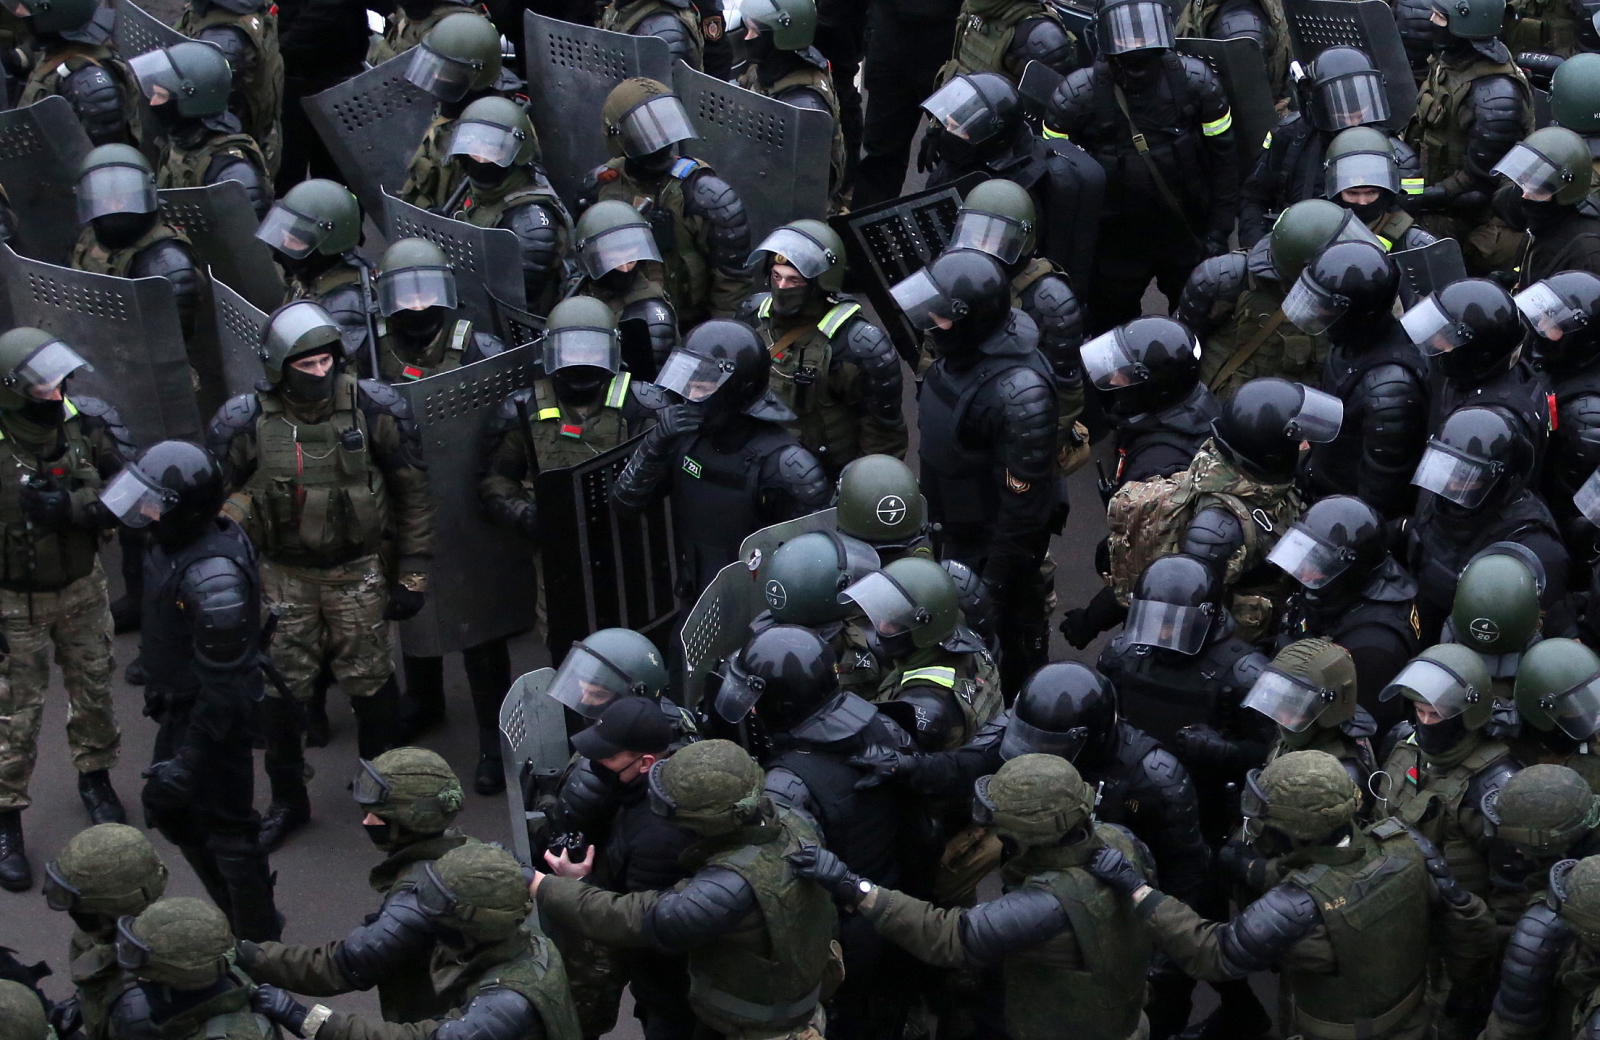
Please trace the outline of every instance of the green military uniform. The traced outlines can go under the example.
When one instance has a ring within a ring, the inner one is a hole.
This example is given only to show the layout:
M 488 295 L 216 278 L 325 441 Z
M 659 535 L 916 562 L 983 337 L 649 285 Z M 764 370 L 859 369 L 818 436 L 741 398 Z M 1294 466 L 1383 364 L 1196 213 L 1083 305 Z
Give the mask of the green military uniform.
M 1289 29 L 1281 0 L 1259 0 L 1259 5 L 1270 27 L 1270 37 L 1264 57 L 1268 76 L 1275 96 L 1281 98 L 1289 92 L 1287 79 L 1289 64 L 1292 58 Z M 1188 37 L 1218 39 L 1215 22 L 1224 5 L 1223 0 L 1190 0 L 1180 10 L 1173 34 L 1179 38 Z
M 238 29 L 247 37 L 254 51 L 254 59 L 243 79 L 236 77 L 230 108 L 240 119 L 245 133 L 257 143 L 264 158 L 269 180 L 278 173 L 282 151 L 281 128 L 284 75 L 283 60 L 279 49 L 277 8 L 275 4 L 262 11 L 239 14 L 212 3 L 203 15 L 196 13 L 192 6 L 186 7 L 176 27 L 179 32 L 196 39 L 207 29 L 218 26 L 228 26 Z
M 953 697 L 961 715 L 961 726 L 951 732 L 944 748 L 923 750 L 952 750 L 969 742 L 981 728 L 994 718 L 1004 707 L 998 668 L 993 655 L 974 636 L 970 640 L 977 648 L 963 652 L 955 652 L 938 645 L 918 649 L 906 658 L 893 662 L 893 667 L 880 680 L 876 695 L 867 699 L 890 703 L 916 687 L 929 687 L 944 691 Z
M 1573 10 L 1569 4 L 1545 0 L 1509 0 L 1506 9 L 1502 39 L 1513 54 L 1530 51 L 1555 54 L 1566 59 L 1584 49 L 1577 40 L 1573 20 Z
M 671 15 L 681 21 L 693 42 L 692 55 L 684 59 L 693 69 L 702 70 L 705 39 L 700 20 L 699 10 L 693 3 L 685 3 L 681 6 L 662 0 L 613 0 L 603 8 L 599 28 L 632 36 L 643 20 L 650 16 L 663 13 Z
M 845 184 L 847 151 L 842 129 L 842 119 L 839 101 L 829 68 L 820 68 L 807 62 L 803 66 L 768 85 L 760 81 L 758 64 L 748 64 L 738 80 L 738 86 L 767 97 L 780 98 L 789 91 L 802 89 L 812 91 L 826 102 L 833 121 L 833 131 L 830 155 L 831 212 L 838 212 L 843 204 L 842 194 Z
M 271 180 L 267 156 L 254 137 L 246 133 L 210 135 L 196 147 L 184 148 L 169 136 L 163 140 L 163 154 L 156 170 L 158 188 L 184 188 L 204 186 L 206 174 L 214 160 L 223 156 L 229 156 L 249 163 L 262 172 L 264 180 Z
M 1403 209 L 1394 209 L 1386 212 L 1368 226 L 1379 238 L 1385 250 L 1391 252 L 1402 242 L 1407 233 L 1416 223 L 1415 219 Z
M 1219 301 L 1211 320 L 1221 322 L 1204 341 L 1199 378 L 1221 398 L 1227 398 L 1249 380 L 1260 377 L 1276 376 L 1313 385 L 1319 384 L 1330 344 L 1324 335 L 1307 335 L 1287 320 L 1281 308 L 1290 288 L 1246 268 L 1245 285 L 1234 303 Z M 1230 361 L 1237 353 L 1248 353 L 1248 357 L 1224 378 L 1219 378 Z
M 252 1011 L 250 1001 L 253 984 L 249 977 L 236 968 L 228 973 L 229 988 L 186 1008 L 167 1019 L 154 1022 L 157 1040 L 272 1040 L 277 1034 L 266 1019 Z
M 104 67 L 119 84 L 123 94 L 124 115 L 130 136 L 136 143 L 140 138 L 139 91 L 131 72 L 110 43 L 91 44 L 65 40 L 60 48 L 40 56 L 31 71 L 17 102 L 17 108 L 27 107 L 49 96 L 60 95 L 63 81 L 78 70 L 91 65 Z
M 342 289 L 362 286 L 362 270 L 353 264 L 339 263 L 317 275 L 309 282 L 291 276 L 286 278 L 287 293 L 285 301 L 307 299 L 314 301 L 320 301 L 330 294 Z
M 1474 730 L 1445 756 L 1426 755 L 1411 735 L 1393 749 L 1382 770 L 1388 778 L 1378 814 L 1392 816 L 1417 829 L 1441 848 L 1462 886 L 1481 895 L 1489 890 L 1489 868 L 1484 843 L 1483 821 L 1478 807 L 1466 804 L 1468 789 L 1475 775 L 1512 757 L 1504 741 Z
M 266 1040 L 277 1035 L 270 1022 L 251 1011 L 254 982 L 234 965 L 235 939 L 222 912 L 203 900 L 185 897 L 160 899 L 118 929 L 117 956 L 138 979 L 182 997 L 163 1003 L 151 1000 L 149 1024 L 158 1040 Z M 166 1011 L 168 1018 L 154 1017 Z
M 376 66 L 417 46 L 439 22 L 450 15 L 471 9 L 462 4 L 453 2 L 440 2 L 421 19 L 412 19 L 399 4 L 385 20 L 385 27 L 381 36 L 374 38 L 369 46 L 367 60 L 372 65 Z
M 436 112 L 408 165 L 406 179 L 396 197 L 420 208 L 434 210 L 444 205 L 461 185 L 464 175 L 459 164 L 447 160 L 446 153 L 458 123 L 456 118 Z
M 1060 17 L 1050 5 L 1039 0 L 964 0 L 956 20 L 956 32 L 952 56 L 938 72 L 936 84 L 942 84 L 957 75 L 980 72 L 996 72 L 1016 83 L 1020 83 L 1024 70 L 1009 59 L 1007 54 L 1018 26 L 1028 18 L 1047 18 L 1065 26 Z
M 469 319 L 447 320 L 438 333 L 420 352 L 408 349 L 395 337 L 389 334 L 386 320 L 380 318 L 377 323 L 380 375 L 381 380 L 392 384 L 417 380 L 461 367 L 463 355 L 473 344 L 474 326 Z
M 98 241 L 91 225 L 85 225 L 69 258 L 68 266 L 77 270 L 120 277 L 130 277 L 129 271 L 139 253 L 161 241 L 175 240 L 187 246 L 192 244 L 184 233 L 163 222 L 157 222 L 153 228 L 131 244 L 110 250 Z
M 630 374 L 622 371 L 611 380 L 600 403 L 592 409 L 578 410 L 559 401 L 549 378 L 537 381 L 532 390 L 526 425 L 509 430 L 490 454 L 490 465 L 481 487 L 483 496 L 515 498 L 531 494 L 531 479 L 540 471 L 574 466 L 616 447 L 640 431 L 636 428 L 642 416 L 627 414 L 632 387 Z M 514 471 L 525 475 L 516 479 L 506 475 Z
M 1514 1018 L 1503 1017 L 1498 1000 L 1481 1040 L 1581 1040 L 1593 1033 L 1595 1013 L 1600 1010 L 1600 931 L 1595 913 L 1597 876 L 1600 872 L 1600 857 L 1591 856 L 1561 865 L 1563 876 L 1559 892 L 1548 891 L 1535 901 L 1528 914 L 1538 921 L 1528 933 L 1536 937 L 1542 947 L 1533 952 L 1536 977 L 1522 979 L 1522 997 L 1544 996 L 1543 1007 L 1526 1008 Z

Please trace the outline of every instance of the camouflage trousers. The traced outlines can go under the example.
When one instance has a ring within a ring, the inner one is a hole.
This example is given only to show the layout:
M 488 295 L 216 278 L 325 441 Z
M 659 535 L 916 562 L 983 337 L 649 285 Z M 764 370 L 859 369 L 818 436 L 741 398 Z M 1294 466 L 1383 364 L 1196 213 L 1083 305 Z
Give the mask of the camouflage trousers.
M 352 698 L 371 697 L 393 674 L 390 627 L 384 616 L 389 589 L 376 554 L 341 565 L 322 569 L 292 567 L 263 559 L 260 565 L 264 608 L 278 613 L 278 622 L 271 646 L 271 658 L 295 698 L 302 703 L 311 699 L 315 678 L 326 661 L 344 694 Z M 279 696 L 269 687 L 269 696 Z
M 120 740 L 109 687 L 113 670 L 112 626 L 106 577 L 97 559 L 92 573 L 56 592 L 23 593 L 0 589 L 0 628 L 9 644 L 9 654 L 0 660 L 0 810 L 27 808 L 30 803 L 27 790 L 36 759 L 36 745 L 49 678 L 50 646 L 61 672 L 68 699 L 67 736 L 75 767 L 81 773 L 114 767 L 118 760 Z

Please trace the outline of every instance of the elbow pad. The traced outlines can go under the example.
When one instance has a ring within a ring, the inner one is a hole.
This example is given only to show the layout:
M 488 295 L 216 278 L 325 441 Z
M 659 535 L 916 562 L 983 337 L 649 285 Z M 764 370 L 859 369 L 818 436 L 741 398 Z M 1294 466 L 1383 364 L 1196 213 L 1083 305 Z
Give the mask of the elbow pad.
M 1306 937 L 1320 920 L 1314 898 L 1298 886 L 1284 883 L 1273 888 L 1247 907 L 1222 930 L 1220 962 L 1225 971 L 1237 978 L 1269 968 L 1296 943 Z
M 1211 564 L 1220 575 L 1230 558 L 1245 542 L 1245 533 L 1237 517 L 1231 511 L 1215 506 L 1202 510 L 1193 517 L 1180 542 L 1180 552 L 1197 556 Z
M 995 963 L 1009 953 L 1035 946 L 1052 938 L 1070 927 L 1070 922 L 1059 900 L 1043 888 L 1024 887 L 966 911 L 960 918 L 958 932 L 963 949 L 970 960 L 980 965 Z

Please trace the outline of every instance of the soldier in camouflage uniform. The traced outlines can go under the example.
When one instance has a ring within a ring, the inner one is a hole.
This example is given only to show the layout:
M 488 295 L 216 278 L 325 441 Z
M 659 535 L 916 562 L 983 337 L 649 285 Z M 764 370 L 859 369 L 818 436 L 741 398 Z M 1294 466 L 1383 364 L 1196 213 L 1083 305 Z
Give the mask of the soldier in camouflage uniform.
M 447 153 L 463 111 L 481 98 L 505 95 L 501 83 L 515 79 L 503 71 L 499 32 L 482 14 L 455 11 L 438 23 L 414 50 L 406 74 L 407 81 L 437 99 L 433 119 L 411 159 L 398 198 L 421 208 L 446 215 L 458 205 L 466 187 L 463 172 Z
M 281 130 L 284 83 L 284 63 L 279 51 L 277 6 L 269 0 L 190 0 L 176 26 L 180 33 L 220 47 L 232 72 L 228 108 L 264 154 L 268 175 L 275 177 L 279 169 L 282 149 Z
M 125 916 L 117 924 L 116 961 L 139 982 L 119 1000 L 112 1012 L 111 1033 L 118 1038 L 154 1035 L 170 1040 L 268 1040 L 276 1035 L 272 1024 L 252 1010 L 254 983 L 234 963 L 236 940 L 225 916 L 215 907 L 195 897 L 168 897 L 155 902 L 135 917 Z
M 1493 891 L 1488 900 L 1501 928 L 1512 929 L 1527 908 L 1547 893 L 1552 869 L 1559 861 L 1577 859 L 1600 851 L 1600 794 L 1574 770 L 1557 764 L 1533 764 L 1519 771 L 1483 806 L 1489 843 L 1489 859 Z
M 651 226 L 637 210 L 621 200 L 605 200 L 587 208 L 574 229 L 577 259 L 582 277 L 575 292 L 599 299 L 612 309 L 622 335 L 623 362 L 629 371 L 651 379 L 678 343 L 678 315 L 666 288 L 663 258 Z
M 297 184 L 275 202 L 255 234 L 270 247 L 286 278 L 286 300 L 310 300 L 321 306 L 338 325 L 346 361 L 368 365 L 373 301 L 366 264 L 356 251 L 362 239 L 363 214 L 355 197 L 343 184 L 323 179 L 310 179 Z
M 1600 856 L 1591 856 L 1559 862 L 1551 869 L 1549 889 L 1526 910 L 1514 930 L 1501 971 L 1499 988 L 1484 1036 L 1486 1040 L 1535 1040 L 1546 1037 L 1579 1040 L 1600 1026 L 1600 995 L 1593 982 L 1600 963 Z
M 227 61 L 218 47 L 202 42 L 185 42 L 134 57 L 129 65 L 147 101 L 155 123 L 162 128 L 162 153 L 157 163 L 157 188 L 192 188 L 230 180 L 241 184 L 258 219 L 265 215 L 272 202 L 272 182 L 265 156 L 254 138 L 243 132 L 239 118 L 228 110 L 230 77 Z
M 385 18 L 385 26 L 382 34 L 372 39 L 367 54 L 368 63 L 375 66 L 415 47 L 444 19 L 455 13 L 475 9 L 467 0 L 406 0 L 397 4 Z
M 13 13 L 19 13 L 32 37 L 31 70 L 17 100 L 17 107 L 25 107 L 55 94 L 68 99 L 91 142 L 97 145 L 115 143 L 136 144 L 141 139 L 136 88 L 125 62 L 116 54 L 112 37 L 115 20 L 114 10 L 91 0 L 21 0 Z
M 836 213 L 846 202 L 845 181 L 847 154 L 838 95 L 827 58 L 813 44 L 817 23 L 816 0 L 756 0 L 740 10 L 745 26 L 744 44 L 747 63 L 737 83 L 746 89 L 800 108 L 824 112 L 832 118 L 833 131 L 830 170 L 832 209 Z
M 69 703 L 67 730 L 82 799 L 95 823 L 124 822 L 124 812 L 108 776 L 119 756 L 120 736 L 113 711 L 110 684 L 113 665 L 108 589 L 98 556 L 102 532 L 114 522 L 98 505 L 97 492 L 136 452 L 115 410 L 103 400 L 64 397 L 65 379 L 88 364 L 67 345 L 41 329 L 16 328 L 0 336 L 0 459 L 6 470 L 0 482 L 0 521 L 5 531 L 4 573 L 0 575 L 0 642 L 7 654 L 0 662 L 0 887 L 17 892 L 31 887 L 32 875 L 24 850 L 21 814 L 30 804 L 28 791 L 49 678 L 49 658 L 53 644 Z
M 0 1029 L 6 1037 L 18 1040 L 56 1040 L 57 1035 L 46 1013 L 42 996 L 33 988 L 8 978 L 0 980 Z
M 667 42 L 670 61 L 682 60 L 695 70 L 704 70 L 704 49 L 707 41 L 703 31 L 701 10 L 693 0 L 609 0 L 602 10 L 599 27 L 606 30 L 636 36 L 655 36 Z M 721 32 L 721 19 L 717 18 L 717 31 Z
M 936 75 L 937 86 L 963 73 L 998 72 L 1015 84 L 1020 82 L 1025 66 L 1032 61 L 1038 61 L 1064 75 L 1077 67 L 1077 40 L 1051 5 L 1040 0 L 964 0 L 956 17 L 955 38 L 951 57 Z
M 433 512 L 417 426 L 404 399 L 383 383 L 357 379 L 340 365 L 339 329 L 318 305 L 299 299 L 277 309 L 263 331 L 265 389 L 231 398 L 213 418 L 206 437 L 232 492 L 224 511 L 244 526 L 260 551 L 263 601 L 280 616 L 271 653 L 295 703 L 276 692 L 266 699 L 267 771 L 274 799 L 262 822 L 262 841 L 270 850 L 310 818 L 299 704 L 310 699 L 317 673 L 327 663 L 356 712 L 359 753 L 370 760 L 391 746 L 398 695 L 391 657 L 389 621 L 413 617 L 423 606 L 433 542 Z M 388 567 L 379 559 L 380 546 L 396 557 Z

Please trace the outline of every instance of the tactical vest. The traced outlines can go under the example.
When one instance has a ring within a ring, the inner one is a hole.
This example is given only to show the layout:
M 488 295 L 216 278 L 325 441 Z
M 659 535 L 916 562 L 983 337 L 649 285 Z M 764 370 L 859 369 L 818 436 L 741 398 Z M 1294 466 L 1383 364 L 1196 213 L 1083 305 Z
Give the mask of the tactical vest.
M 69 944 L 69 976 L 75 988 L 83 1021 L 83 1034 L 90 1040 L 113 1040 L 110 1029 L 110 1011 L 122 994 L 138 983 L 120 967 L 117 961 L 115 944 L 102 942 L 75 928 Z
M 901 793 L 881 785 L 862 791 L 854 787 L 865 775 L 861 768 L 847 763 L 846 754 L 812 746 L 790 747 L 765 763 L 768 770 L 781 767 L 790 770 L 804 783 L 829 849 L 843 860 L 853 872 L 883 886 L 899 887 L 901 883 L 901 821 L 905 806 Z
M 374 39 L 369 49 L 368 62 L 375 66 L 417 46 L 438 23 L 451 14 L 470 9 L 452 2 L 437 3 L 432 10 L 421 19 L 411 19 L 399 5 L 387 18 L 382 35 Z
M 473 344 L 474 327 L 469 319 L 461 319 L 445 324 L 423 352 L 420 359 L 403 357 L 397 349 L 396 340 L 388 334 L 386 319 L 378 319 L 377 324 L 381 380 L 393 384 L 412 381 L 460 368 L 464 351 Z
M 1127 825 L 1140 808 L 1138 800 L 1134 796 L 1147 780 L 1143 764 L 1145 757 L 1161 745 L 1155 738 L 1128 723 L 1119 723 L 1114 755 L 1101 775 L 1085 775 L 1084 780 L 1097 788 L 1095 818 L 1099 823 Z
M 540 470 L 565 468 L 587 461 L 621 444 L 628 436 L 627 424 L 623 412 L 631 387 L 631 373 L 622 372 L 614 376 L 607 387 L 601 408 L 597 413 L 585 418 L 563 408 L 555 394 L 553 383 L 548 378 L 537 381 L 533 387 L 536 412 L 530 416 L 528 433 Z
M 1507 7 L 1501 38 L 1513 54 L 1529 51 L 1551 53 L 1568 58 L 1583 48 L 1579 44 L 1574 26 L 1572 9 L 1568 4 L 1551 0 L 1511 0 Z
M 1531 89 L 1523 71 L 1513 62 L 1500 63 L 1480 55 L 1465 67 L 1457 67 L 1435 60 L 1421 88 L 1418 105 L 1406 130 L 1405 140 L 1418 150 L 1422 173 L 1426 184 L 1436 184 L 1464 168 L 1468 138 L 1467 124 L 1461 110 L 1467 104 L 1472 85 L 1477 79 L 1493 75 L 1504 75 L 1516 81 L 1528 116 L 1522 131 L 1523 136 L 1532 131 Z
M 77 71 L 88 66 L 102 66 L 119 85 L 122 93 L 124 115 L 131 135 L 137 141 L 140 137 L 139 99 L 142 95 L 131 72 L 123 61 L 117 57 L 110 42 L 97 45 L 66 40 L 59 49 L 42 56 L 32 70 L 17 103 L 16 108 L 27 107 L 47 97 L 60 94 L 62 81 Z
M 619 199 L 644 212 L 652 227 L 657 245 L 664 259 L 665 286 L 668 295 L 678 309 L 680 321 L 686 323 L 693 321 L 708 308 L 712 274 L 707 258 L 698 251 L 696 240 L 704 219 L 687 215 L 684 194 L 686 181 L 699 171 L 711 168 L 701 161 L 686 157 L 677 159 L 655 193 L 649 192 L 626 172 L 623 158 L 611 159 L 598 175 L 598 200 Z M 653 7 L 659 0 L 639 0 L 644 5 Z
M 162 163 L 156 172 L 158 188 L 180 188 L 201 187 L 205 185 L 205 177 L 213 160 L 224 155 L 244 160 L 254 166 L 265 179 L 269 177 L 267 161 L 262 149 L 250 135 L 241 133 L 215 136 L 193 149 L 182 149 L 169 141 Z
M 1238 685 L 1234 672 L 1239 661 L 1257 651 L 1245 640 L 1229 637 L 1214 640 L 1193 657 L 1130 644 L 1120 634 L 1105 647 L 1098 660 L 1098 668 L 1120 692 L 1124 716 L 1134 725 L 1159 741 L 1171 740 L 1177 731 L 1185 726 L 1203 723 L 1222 729 L 1228 728 L 1225 716 L 1249 690 Z
M 526 939 L 528 948 L 513 959 L 491 968 L 467 989 L 459 1004 L 464 1010 L 479 993 L 496 989 L 510 990 L 527 1000 L 538 1012 L 545 1036 L 551 1040 L 583 1040 L 564 963 L 554 943 L 526 924 L 520 934 Z
M 1223 383 L 1212 388 L 1219 398 L 1225 398 L 1251 378 L 1277 376 L 1315 385 L 1330 345 L 1325 336 L 1312 336 L 1300 330 L 1286 319 L 1282 319 L 1255 351 Z M 1255 339 L 1263 328 L 1279 315 L 1286 294 L 1247 271 L 1246 282 L 1225 324 L 1207 338 L 1201 360 L 1200 380 L 1209 386 L 1236 353 Z
M 176 29 L 186 35 L 195 38 L 202 30 L 218 25 L 230 25 L 244 32 L 254 49 L 255 61 L 252 71 L 242 82 L 235 82 L 242 103 L 235 111 L 243 125 L 244 132 L 258 143 L 269 179 L 277 173 L 281 156 L 281 116 L 283 104 L 284 66 L 279 46 L 277 9 L 275 3 L 261 11 L 245 14 L 237 14 L 213 3 L 203 15 L 197 15 L 191 6 L 186 6 Z
M 738 80 L 739 86 L 766 97 L 779 98 L 788 91 L 807 88 L 823 98 L 833 119 L 833 128 L 830 158 L 831 181 L 836 195 L 844 183 L 847 153 L 842 128 L 842 119 L 839 100 L 831 77 L 831 68 L 825 69 L 806 63 L 795 71 L 781 77 L 769 87 L 760 82 L 757 64 L 749 64 Z
M 1430 910 L 1433 884 L 1417 844 L 1398 821 L 1387 820 L 1368 828 L 1354 839 L 1354 848 L 1327 850 L 1331 859 L 1346 853 L 1354 858 L 1345 863 L 1316 863 L 1293 873 L 1287 878 L 1314 898 L 1333 953 L 1336 970 L 1326 974 L 1304 970 L 1287 961 L 1281 969 L 1294 1029 L 1310 1040 L 1341 1040 L 1348 1036 L 1387 1036 L 1421 1004 L 1430 951 Z
M 287 279 L 288 296 L 290 300 L 306 299 L 320 301 L 340 289 L 353 286 L 358 287 L 362 284 L 361 268 L 352 264 L 340 263 L 334 265 L 310 283 L 305 283 L 297 279 Z
M 957 17 L 953 55 L 938 72 L 936 84 L 941 85 L 957 75 L 981 72 L 997 72 L 1015 83 L 1020 81 L 1023 69 L 1005 59 L 1018 27 L 1025 19 L 1038 18 L 1053 20 L 1067 32 L 1064 22 L 1051 6 L 1038 0 L 965 0 Z
M 256 420 L 258 464 L 244 488 L 252 496 L 251 533 L 267 559 L 292 565 L 329 568 L 377 552 L 390 511 L 385 481 L 369 449 L 370 433 L 357 402 L 357 379 L 343 372 L 335 378 L 332 414 L 324 421 L 303 424 L 290 417 L 278 392 L 258 394 L 261 410 Z
M 1281 0 L 1256 0 L 1267 20 L 1269 31 L 1264 57 L 1268 76 L 1275 97 L 1285 93 L 1288 68 L 1292 55 L 1290 51 L 1290 36 L 1285 12 Z M 1180 38 L 1187 37 L 1220 39 L 1218 28 L 1214 23 L 1224 5 L 1224 0 L 1189 0 L 1182 8 L 1175 26 L 1175 35 Z
M 559 224 L 560 251 L 564 255 L 572 244 L 574 223 L 566 206 L 552 187 L 541 178 L 494 197 L 480 198 L 475 190 L 469 190 L 454 218 L 481 228 L 496 228 L 509 211 L 526 204 L 537 204 L 556 213 Z M 563 281 L 558 269 L 551 272 L 540 298 L 526 301 L 529 311 L 543 315 L 562 297 Z
M 703 588 L 722 567 L 738 558 L 739 544 L 747 534 L 762 526 L 757 498 L 763 459 L 794 441 L 793 435 L 777 424 L 761 423 L 739 450 L 727 452 L 717 450 L 706 433 L 696 435 L 673 469 L 670 501 L 681 559 L 680 580 L 691 581 L 694 589 Z
M 1393 252 L 1403 241 L 1407 233 L 1415 224 L 1414 218 L 1403 209 L 1394 209 L 1386 212 L 1376 221 L 1367 226 L 1378 236 L 1386 251 Z
M 1066 280 L 1067 276 L 1053 261 L 1045 257 L 1035 257 L 1011 280 L 1011 293 L 1012 307 L 1028 314 L 1042 330 L 1045 324 L 1037 308 L 1031 305 L 1034 297 L 1028 291 L 1042 279 L 1055 273 Z M 1085 391 L 1081 378 L 1061 378 L 1058 373 L 1057 389 L 1062 428 L 1066 428 L 1082 414 L 1085 402 Z
M 133 243 L 116 249 L 107 249 L 95 236 L 91 225 L 85 225 L 69 259 L 69 267 L 77 270 L 120 277 L 130 277 L 131 268 L 138 255 L 146 249 L 162 241 L 176 240 L 186 245 L 192 244 L 186 235 L 159 220 L 152 229 Z
M 1316 725 L 1304 743 L 1289 744 L 1281 731 L 1269 746 L 1263 767 L 1282 756 L 1296 751 L 1315 750 L 1331 755 L 1340 761 L 1361 793 L 1365 802 L 1370 779 L 1378 769 L 1370 738 L 1350 736 L 1343 726 L 1327 727 Z
M 643 20 L 653 15 L 664 13 L 672 15 L 683 24 L 693 41 L 693 52 L 688 64 L 697 71 L 702 69 L 705 39 L 700 23 L 698 9 L 692 2 L 679 7 L 661 0 L 630 0 L 622 4 L 614 0 L 603 7 L 600 28 L 609 31 L 632 35 Z
M 1467 890 L 1483 895 L 1489 888 L 1489 869 L 1485 855 L 1459 825 L 1459 813 L 1466 794 L 1475 776 L 1494 764 L 1511 756 L 1508 747 L 1499 740 L 1478 734 L 1478 743 L 1459 763 L 1437 774 L 1427 765 L 1413 734 L 1395 748 L 1383 768 L 1386 775 L 1377 815 L 1394 816 L 1434 842 L 1445 855 L 1460 884 Z
M 192 632 L 193 622 L 178 603 L 178 587 L 189 567 L 205 559 L 220 558 L 232 561 L 255 587 L 249 595 L 259 594 L 257 553 L 242 529 L 231 521 L 217 521 L 198 541 L 170 556 L 158 546 L 151 545 L 144 562 L 143 618 L 141 660 L 149 677 L 148 690 L 165 694 L 169 703 L 185 703 L 197 696 L 202 684 L 195 667 Z
M 0 576 L 0 588 L 18 592 L 58 590 L 92 573 L 100 545 L 97 531 L 72 525 L 59 528 L 33 524 L 23 511 L 21 497 L 25 481 L 42 477 L 51 489 L 72 492 L 87 488 L 96 490 L 104 484 L 94 463 L 94 454 L 76 407 L 68 400 L 63 401 L 66 419 L 55 444 L 65 446 L 62 455 L 47 462 L 25 448 L 5 428 L 4 413 L 0 413 L 0 465 L 5 466 L 0 482 L 0 523 L 4 524 L 3 572 Z
M 1343 348 L 1329 348 L 1323 365 L 1321 385 L 1344 403 L 1346 417 L 1333 443 L 1312 445 L 1309 467 L 1319 488 L 1337 489 L 1339 493 L 1357 494 L 1364 434 L 1363 425 L 1356 414 L 1365 402 L 1354 400 L 1357 389 L 1369 371 L 1383 365 L 1395 365 L 1409 372 L 1425 399 L 1430 389 L 1430 366 L 1417 347 L 1392 337 L 1355 353 Z
M 178 1013 L 163 1022 L 153 1023 L 158 1040 L 268 1040 L 278 1035 L 276 1027 L 264 1017 L 251 1010 L 250 999 L 255 984 L 237 968 L 230 968 L 228 976 L 233 985 L 224 991 Z
M 815 323 L 800 326 L 780 337 L 772 328 L 771 298 L 767 295 L 758 307 L 759 329 L 772 359 L 770 390 L 796 413 L 797 419 L 786 424 L 804 446 L 836 471 L 860 455 L 858 408 L 840 392 L 854 385 L 861 372 L 848 353 L 840 352 L 839 372 L 835 375 L 833 341 L 862 310 L 861 305 L 847 296 L 832 305 Z
M 423 209 L 434 210 L 442 207 L 460 185 L 465 175 L 459 165 L 450 161 L 445 155 L 458 120 L 442 114 L 436 110 L 427 130 L 408 164 L 406 180 L 398 194 L 404 201 Z
M 896 700 L 909 688 L 928 685 L 948 692 L 961 712 L 962 726 L 950 736 L 948 746 L 939 750 L 951 750 L 965 745 L 1003 709 L 1003 702 L 998 666 L 987 650 L 957 654 L 934 646 L 917 650 L 895 666 L 880 682 L 874 701 L 887 702 Z

